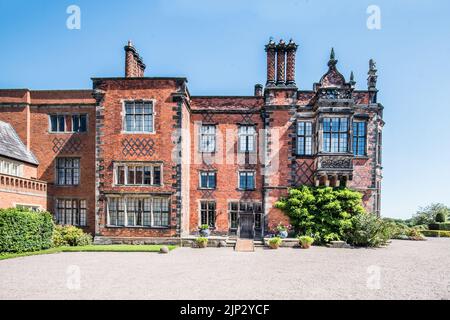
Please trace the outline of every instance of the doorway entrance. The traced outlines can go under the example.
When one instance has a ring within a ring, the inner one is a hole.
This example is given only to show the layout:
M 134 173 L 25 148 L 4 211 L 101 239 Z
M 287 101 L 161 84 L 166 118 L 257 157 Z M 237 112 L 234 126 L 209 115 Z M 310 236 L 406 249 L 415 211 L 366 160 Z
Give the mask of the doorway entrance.
M 239 237 L 245 239 L 254 239 L 254 233 L 255 225 L 254 227 L 255 222 L 255 218 L 253 213 L 240 213 L 239 220 Z

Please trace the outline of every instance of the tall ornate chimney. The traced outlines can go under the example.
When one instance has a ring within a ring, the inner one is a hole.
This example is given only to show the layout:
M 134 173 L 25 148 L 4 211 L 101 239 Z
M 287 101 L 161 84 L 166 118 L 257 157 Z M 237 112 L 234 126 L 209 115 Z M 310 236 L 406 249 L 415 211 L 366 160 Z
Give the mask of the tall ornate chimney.
M 277 59 L 277 78 L 276 85 L 279 86 L 284 86 L 286 83 L 285 75 L 286 61 L 286 46 L 285 42 L 281 39 L 279 43 L 276 47 Z
M 275 68 L 276 64 L 275 59 L 275 55 L 276 46 L 273 40 L 271 38 L 269 42 L 266 46 L 265 49 L 267 53 L 267 81 L 266 85 L 267 87 L 274 86 L 275 84 Z
M 295 87 L 296 85 L 295 80 L 296 58 L 296 53 L 298 46 L 295 42 L 291 39 L 289 43 L 286 48 L 287 54 L 287 59 L 286 57 L 287 62 L 286 71 L 286 85 L 291 86 Z

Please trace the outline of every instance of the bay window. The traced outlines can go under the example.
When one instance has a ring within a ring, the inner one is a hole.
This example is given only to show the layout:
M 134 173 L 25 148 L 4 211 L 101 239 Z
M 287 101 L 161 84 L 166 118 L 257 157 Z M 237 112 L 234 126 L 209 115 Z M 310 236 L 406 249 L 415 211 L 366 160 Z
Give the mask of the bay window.
M 348 123 L 348 118 L 323 118 L 323 152 L 336 153 L 343 153 L 348 152 L 348 132 L 349 128 Z
M 355 156 L 365 156 L 366 154 L 366 122 L 360 121 L 355 121 L 353 124 L 353 152 Z

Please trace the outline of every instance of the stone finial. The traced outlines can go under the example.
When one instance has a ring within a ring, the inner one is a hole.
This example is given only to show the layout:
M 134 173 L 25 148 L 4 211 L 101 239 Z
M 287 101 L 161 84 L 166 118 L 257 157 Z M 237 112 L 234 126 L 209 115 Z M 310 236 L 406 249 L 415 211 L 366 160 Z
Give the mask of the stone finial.
M 356 83 L 356 81 L 354 79 L 354 74 L 352 70 L 350 76 L 350 80 L 349 82 L 352 88 L 355 87 Z
M 371 58 L 369 62 L 368 81 L 368 88 L 371 90 L 376 90 L 377 80 L 378 77 L 377 74 L 376 62 L 372 59 Z
M 335 55 L 334 48 L 331 49 L 330 58 L 328 64 L 328 65 L 330 68 L 334 68 L 336 65 L 338 61 L 338 60 L 335 59 Z

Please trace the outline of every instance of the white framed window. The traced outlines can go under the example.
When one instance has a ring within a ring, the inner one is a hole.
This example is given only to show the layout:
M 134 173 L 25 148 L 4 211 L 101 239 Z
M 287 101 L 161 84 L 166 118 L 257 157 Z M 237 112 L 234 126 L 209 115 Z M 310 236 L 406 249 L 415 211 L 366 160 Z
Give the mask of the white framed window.
M 207 152 L 211 153 L 216 151 L 216 126 L 214 125 L 202 125 L 200 129 L 200 152 Z
M 80 158 L 56 158 L 56 185 L 79 185 L 80 181 Z
M 131 133 L 154 133 L 154 113 L 153 102 L 149 101 L 129 101 L 124 103 L 124 131 Z
M 0 158 L 0 173 L 13 176 L 22 177 L 23 175 L 23 166 L 21 163 L 14 161 L 2 158 Z
M 239 147 L 238 148 L 239 152 L 256 152 L 256 130 L 255 126 L 249 125 L 241 125 L 243 126 L 239 126 L 238 133 L 238 143 Z
M 134 186 L 162 186 L 162 164 L 146 163 L 132 163 L 128 164 L 124 163 L 115 163 L 115 185 Z
M 86 221 L 87 205 L 86 200 L 78 199 L 56 199 L 56 223 L 62 225 L 86 226 Z
M 216 187 L 216 179 L 217 175 L 215 171 L 201 171 L 200 174 L 200 188 L 203 189 L 215 189 Z
M 107 223 L 109 226 L 120 227 L 169 227 L 169 222 L 170 202 L 169 198 L 161 197 L 146 197 L 127 196 L 123 197 L 111 197 L 107 199 Z
M 239 174 L 239 189 L 242 190 L 254 190 L 255 188 L 255 172 L 253 171 L 239 171 L 238 176 Z

